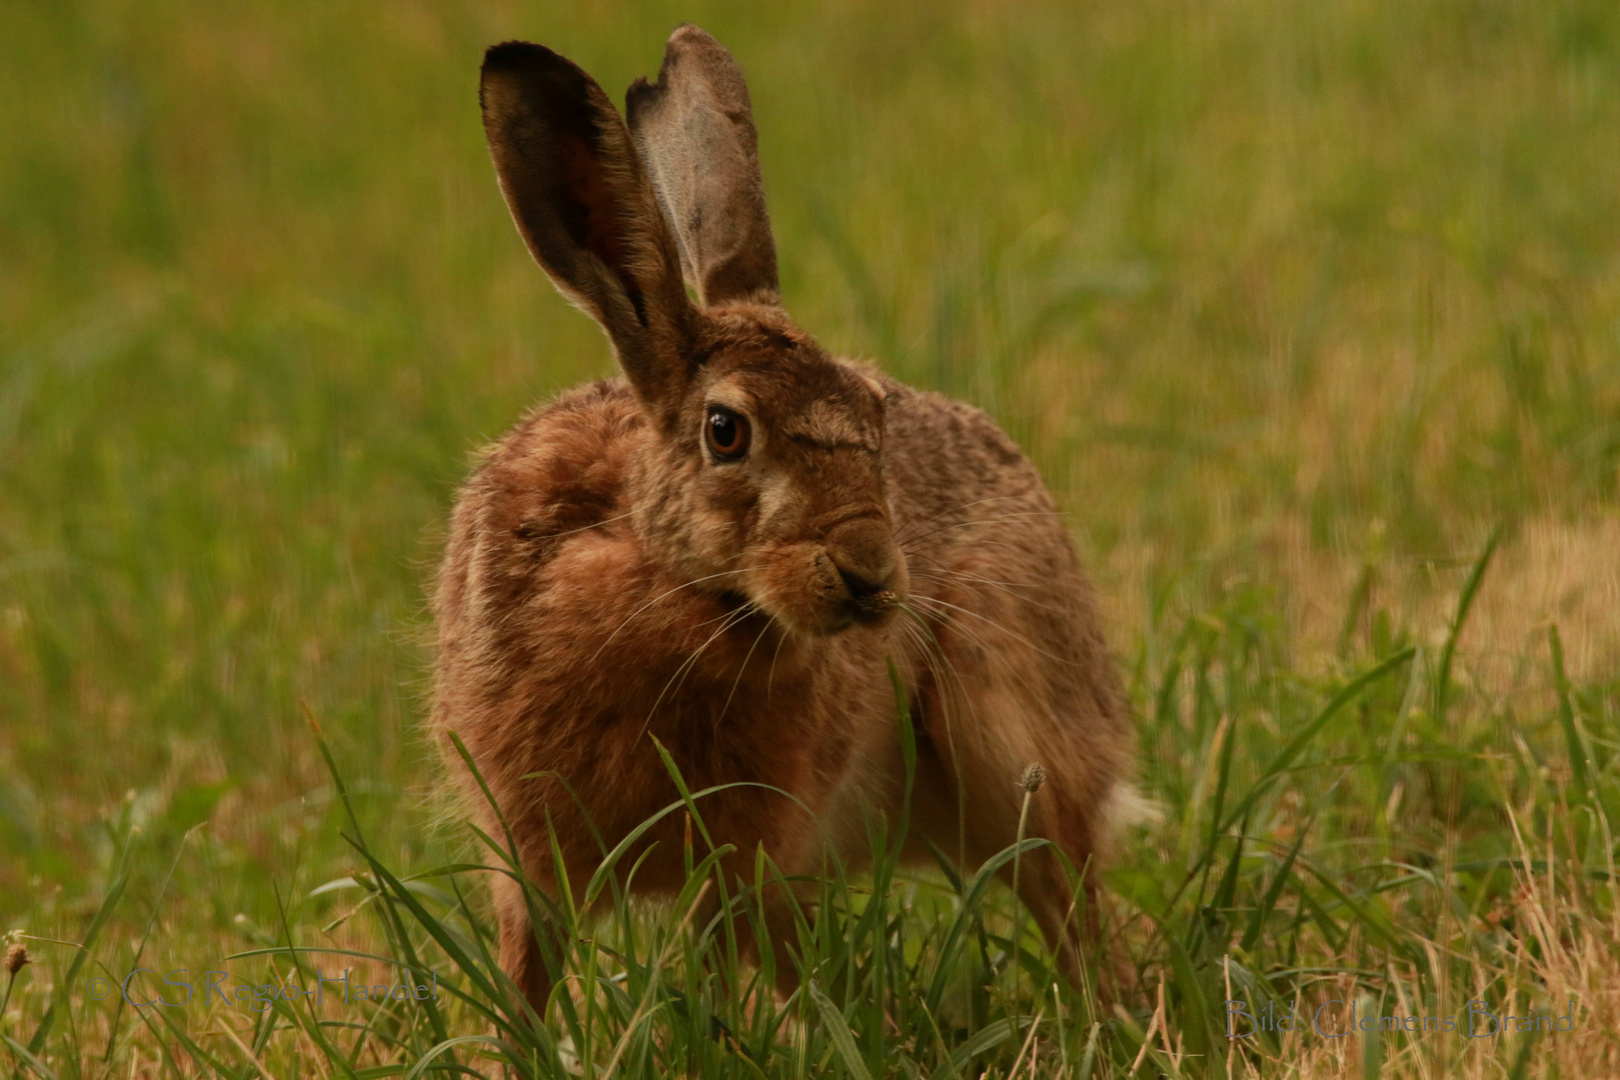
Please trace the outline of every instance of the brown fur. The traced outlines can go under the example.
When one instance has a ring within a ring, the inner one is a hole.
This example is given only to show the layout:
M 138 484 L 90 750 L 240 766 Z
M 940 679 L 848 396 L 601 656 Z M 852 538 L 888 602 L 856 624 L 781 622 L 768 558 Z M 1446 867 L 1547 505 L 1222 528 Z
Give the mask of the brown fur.
M 500 181 L 525 240 L 556 284 L 605 327 L 629 381 L 595 382 L 533 412 L 492 449 L 459 496 L 435 598 L 438 640 L 433 725 L 461 737 L 513 832 L 525 875 L 554 896 L 559 883 L 547 829 L 553 830 L 569 882 L 581 889 L 608 848 L 679 796 L 651 739 L 666 746 L 691 790 L 744 781 L 783 790 L 739 786 L 705 798 L 700 808 L 715 843 L 736 845 L 735 870 L 746 875 L 761 845 L 787 875 L 815 874 L 826 842 L 858 859 L 868 813 L 897 815 L 904 784 L 887 665 L 892 660 L 907 685 L 920 741 L 914 831 L 972 863 L 1015 840 L 1025 766 L 1040 763 L 1049 778 L 1033 799 L 1028 835 L 1048 837 L 1078 866 L 1102 852 L 1108 806 L 1130 771 L 1132 738 L 1125 706 L 1071 542 L 1034 467 L 983 412 L 828 356 L 777 307 L 775 266 L 741 77 L 726 51 L 700 30 L 677 29 L 657 88 L 632 87 L 632 118 L 655 126 L 672 111 L 644 104 L 653 92 L 685 102 L 682 125 L 631 138 L 601 91 L 577 66 L 538 46 L 509 43 L 489 51 L 482 80 L 486 125 Z M 1067 971 L 1077 972 L 1079 934 L 1059 861 L 1047 851 L 1023 861 L 1021 891 Z M 540 1011 L 551 987 L 520 887 L 503 877 L 495 888 L 502 965 Z M 645 835 L 635 891 L 667 896 L 684 882 L 681 828 L 673 814 Z M 705 450 L 704 428 L 715 405 L 747 418 L 754 434 L 745 459 L 726 462 Z M 715 175 L 654 192 L 637 146 L 700 171 L 713 148 Z M 697 150 L 677 151 L 683 129 L 721 123 L 692 113 L 719 107 L 747 138 L 703 140 Z M 706 238 L 721 210 L 758 203 L 758 216 Z M 493 815 L 450 750 L 476 813 L 493 830 Z M 710 307 L 691 306 L 681 285 L 681 266 Z M 788 927 L 776 898 L 775 930 Z

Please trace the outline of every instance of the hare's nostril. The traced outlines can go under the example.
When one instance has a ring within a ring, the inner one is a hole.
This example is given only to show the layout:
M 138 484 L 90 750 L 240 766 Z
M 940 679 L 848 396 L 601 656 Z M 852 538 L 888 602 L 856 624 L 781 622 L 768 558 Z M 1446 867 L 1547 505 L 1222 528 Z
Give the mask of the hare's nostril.
M 851 597 L 857 600 L 865 599 L 873 596 L 886 588 L 891 573 L 888 567 L 882 568 L 880 576 L 875 575 L 871 569 L 863 568 L 855 571 L 838 565 L 839 573 Z

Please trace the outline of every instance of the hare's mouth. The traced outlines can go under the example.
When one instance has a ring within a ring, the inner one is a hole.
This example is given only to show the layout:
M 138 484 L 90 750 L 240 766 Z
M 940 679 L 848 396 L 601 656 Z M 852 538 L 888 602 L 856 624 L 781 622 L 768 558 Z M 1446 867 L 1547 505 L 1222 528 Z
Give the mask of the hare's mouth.
M 892 590 L 885 589 L 874 593 L 846 599 L 839 603 L 810 631 L 817 636 L 833 636 L 856 628 L 879 629 L 889 623 L 898 611 L 901 601 L 899 596 Z
M 735 612 L 751 606 L 757 607 L 752 600 L 743 593 L 733 590 L 723 590 L 717 594 L 719 602 L 729 612 Z
M 826 637 L 857 629 L 881 629 L 898 614 L 906 594 L 907 578 L 903 568 L 898 572 L 883 565 L 881 574 L 863 572 L 868 564 L 847 559 L 842 566 L 820 542 L 799 542 L 763 552 L 745 588 L 753 604 L 789 632 L 808 637 Z
M 874 628 L 882 626 L 890 620 L 898 609 L 900 598 L 893 589 L 883 589 L 872 593 L 855 596 L 847 600 L 841 605 L 842 613 L 846 615 L 851 623 Z

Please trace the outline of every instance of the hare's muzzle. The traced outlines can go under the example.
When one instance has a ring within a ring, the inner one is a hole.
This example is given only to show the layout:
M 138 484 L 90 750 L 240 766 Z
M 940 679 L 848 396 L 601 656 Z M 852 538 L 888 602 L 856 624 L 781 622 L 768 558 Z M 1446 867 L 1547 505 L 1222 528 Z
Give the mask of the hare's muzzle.
M 837 570 L 847 594 L 842 606 L 851 619 L 869 626 L 881 625 L 892 616 L 905 593 L 904 568 L 887 522 L 877 516 L 845 521 L 827 533 L 825 550 Z

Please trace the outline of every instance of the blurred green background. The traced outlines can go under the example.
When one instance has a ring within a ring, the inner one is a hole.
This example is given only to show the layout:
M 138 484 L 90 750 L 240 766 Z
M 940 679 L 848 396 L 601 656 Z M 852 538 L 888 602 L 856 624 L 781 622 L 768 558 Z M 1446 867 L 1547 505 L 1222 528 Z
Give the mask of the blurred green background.
M 419 728 L 426 674 L 424 597 L 453 492 L 475 450 L 545 395 L 612 369 L 600 331 L 557 297 L 517 240 L 495 187 L 478 117 L 475 77 L 483 48 L 508 37 L 540 40 L 583 64 L 616 99 L 635 76 L 654 73 L 673 25 L 698 21 L 734 50 L 751 82 L 788 309 L 827 346 L 987 407 L 1035 457 L 1067 511 L 1108 606 L 1113 647 L 1139 673 L 1162 651 L 1165 621 L 1239 588 L 1255 590 L 1302 670 L 1356 634 L 1370 595 L 1418 620 L 1443 608 L 1489 527 L 1505 522 L 1508 538 L 1468 646 L 1503 661 L 1498 693 L 1534 692 L 1513 659 L 1557 615 L 1578 677 L 1612 677 L 1620 534 L 1620 7 L 1607 0 L 1410 2 L 860 3 L 152 3 L 0 0 L 0 921 L 91 889 L 109 815 L 130 812 L 161 842 L 208 818 L 199 846 L 219 918 L 271 903 L 247 884 L 341 857 L 337 841 L 305 834 L 327 814 L 325 778 L 299 703 L 321 722 L 382 832 L 408 845 L 430 817 L 432 770 Z

